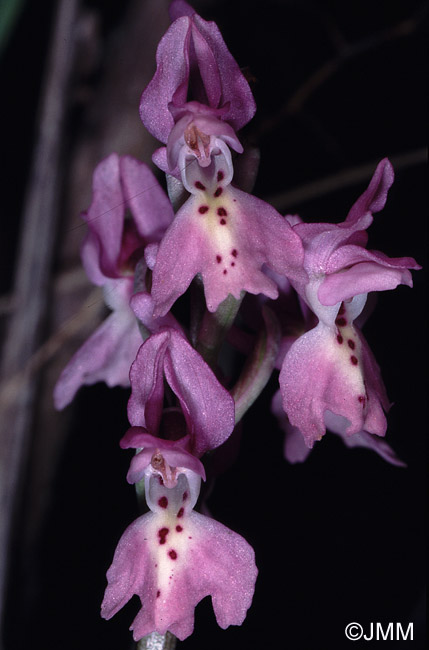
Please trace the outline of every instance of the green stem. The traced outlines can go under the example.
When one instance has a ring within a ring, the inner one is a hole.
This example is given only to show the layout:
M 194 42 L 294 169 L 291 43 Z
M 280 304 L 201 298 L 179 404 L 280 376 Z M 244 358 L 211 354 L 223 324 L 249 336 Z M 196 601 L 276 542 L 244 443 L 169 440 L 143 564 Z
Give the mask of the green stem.
M 231 391 L 231 394 L 235 402 L 235 420 L 237 424 L 245 413 L 261 393 L 268 381 L 274 368 L 281 336 L 280 327 L 274 313 L 268 308 L 264 306 L 262 311 L 266 327 L 261 333 L 254 348 L 252 353 L 248 358 L 239 379 Z
M 231 294 L 222 302 L 214 313 L 206 311 L 202 319 L 198 334 L 196 349 L 213 369 L 216 365 L 220 348 L 228 331 L 232 325 L 236 317 L 245 294 L 243 291 L 239 300 L 235 299 Z

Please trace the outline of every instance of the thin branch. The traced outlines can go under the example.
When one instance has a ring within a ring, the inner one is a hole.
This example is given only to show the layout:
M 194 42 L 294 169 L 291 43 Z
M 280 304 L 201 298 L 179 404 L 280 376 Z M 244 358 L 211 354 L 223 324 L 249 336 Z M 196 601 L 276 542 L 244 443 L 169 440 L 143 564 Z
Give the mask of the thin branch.
M 38 348 L 28 360 L 24 367 L 7 378 L 3 380 L 0 386 L 0 408 L 6 408 L 13 401 L 15 397 L 22 389 L 26 382 L 32 381 L 39 370 L 41 370 L 62 348 L 66 342 L 81 331 L 85 326 L 98 318 L 97 315 L 91 308 L 95 304 L 99 304 L 104 306 L 101 289 L 97 286 L 88 296 L 80 310 L 72 316 Z
M 304 184 L 288 191 L 265 197 L 265 200 L 282 212 L 310 200 L 321 197 L 325 195 L 366 181 L 373 173 L 379 161 L 378 160 L 358 166 L 357 166 L 312 182 Z M 405 153 L 388 157 L 396 171 L 408 168 L 423 163 L 427 162 L 427 148 L 421 148 Z
M 48 301 L 50 268 L 53 252 L 58 189 L 61 183 L 60 168 L 60 155 L 64 120 L 67 102 L 67 90 L 71 76 L 74 45 L 73 33 L 77 11 L 78 0 L 60 0 L 58 7 L 43 89 L 38 134 L 24 209 L 20 244 L 14 283 L 13 300 L 16 308 L 10 320 L 3 352 L 1 376 L 6 377 L 23 369 L 39 344 Z M 0 617 L 4 597 L 13 519 L 19 502 L 22 486 L 21 476 L 26 457 L 31 429 L 31 419 L 36 393 L 36 385 L 27 381 L 13 397 L 2 416 L 5 428 L 2 440 L 0 463 L 0 501 L 2 505 L 0 524 Z
M 345 44 L 338 55 L 320 65 L 292 94 L 287 101 L 276 114 L 268 118 L 252 133 L 256 141 L 281 125 L 285 119 L 299 112 L 321 85 L 334 75 L 340 68 L 359 56 L 370 51 L 383 44 L 396 39 L 408 36 L 417 30 L 422 21 L 427 6 L 423 5 L 413 16 L 373 35 L 367 37 L 353 44 Z

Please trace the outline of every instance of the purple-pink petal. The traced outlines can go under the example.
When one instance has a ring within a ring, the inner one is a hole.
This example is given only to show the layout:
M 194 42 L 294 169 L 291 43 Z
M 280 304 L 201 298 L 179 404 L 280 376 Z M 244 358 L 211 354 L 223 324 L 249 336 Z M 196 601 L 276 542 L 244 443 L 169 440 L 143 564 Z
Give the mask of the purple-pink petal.
M 343 301 L 348 300 L 359 294 L 365 294 L 371 291 L 382 291 L 395 289 L 400 284 L 405 284 L 412 287 L 412 280 L 410 272 L 406 269 L 402 268 L 388 267 L 372 262 L 364 262 L 355 264 L 346 270 L 326 276 L 321 285 L 318 292 L 318 298 L 323 305 L 331 306 Z
M 61 409 L 71 402 L 79 388 L 84 385 L 91 385 L 102 380 L 109 386 L 129 386 L 129 370 L 142 341 L 135 317 L 129 307 L 113 312 L 90 337 L 75 354 L 62 372 L 54 390 L 54 402 L 57 409 Z
M 230 395 L 220 384 L 209 367 L 180 333 L 175 330 L 168 329 L 151 336 L 141 347 L 130 372 L 132 392 L 128 407 L 128 416 L 131 424 L 146 426 L 150 432 L 157 433 L 163 408 L 163 375 L 178 398 L 192 439 L 192 452 L 199 457 L 206 451 L 217 447 L 228 438 L 234 427 L 234 402 Z
M 388 159 L 384 158 L 377 166 L 370 183 L 368 187 L 365 191 L 358 199 L 352 207 L 347 217 L 346 221 L 350 223 L 355 221 L 363 215 L 367 213 L 374 213 L 382 210 L 386 202 L 388 192 L 394 180 L 394 173 L 392 165 Z
M 351 436 L 343 436 L 342 438 L 345 445 L 351 448 L 361 447 L 370 449 L 377 453 L 382 458 L 389 463 L 398 467 L 407 467 L 407 464 L 399 458 L 395 452 L 385 440 L 376 435 L 371 434 L 365 431 L 361 431 Z
M 237 131 L 253 117 L 256 109 L 254 100 L 248 84 L 239 67 L 227 48 L 220 32 L 215 23 L 205 21 L 184 2 L 172 9 L 172 14 L 177 17 L 159 43 L 156 56 L 157 68 L 153 78 L 143 93 L 140 105 L 141 118 L 147 129 L 161 142 L 166 143 L 175 121 L 173 114 L 175 106 L 180 108 L 190 99 L 207 105 L 212 108 L 227 108 L 222 118 Z
M 186 103 L 189 77 L 189 46 L 191 35 L 191 18 L 184 16 L 174 21 L 159 43 L 156 56 L 157 68 L 154 76 L 142 95 L 140 105 L 140 116 L 145 126 L 152 135 L 162 142 L 166 143 L 170 132 L 174 125 L 173 117 L 169 109 L 170 102 L 174 100 L 178 105 Z
M 138 233 L 147 243 L 159 240 L 174 218 L 174 213 L 170 201 L 154 175 L 147 165 L 129 156 L 120 156 L 120 163 L 121 181 L 125 201 L 132 214 Z
M 88 232 L 81 249 L 82 261 L 88 276 L 94 284 L 102 285 L 110 278 L 118 278 L 132 274 L 135 264 L 143 255 L 143 246 L 149 242 L 158 241 L 172 220 L 174 215 L 170 202 L 151 171 L 146 165 L 130 157 L 111 154 L 98 165 L 94 173 L 93 182 L 93 197 L 89 209 L 82 215 L 88 226 Z M 127 219 L 125 214 L 127 207 L 131 213 L 131 217 Z
M 172 0 L 169 7 L 169 14 L 171 22 L 172 22 L 179 18 L 183 16 L 187 16 L 191 17 L 196 13 L 192 6 L 185 1 L 187 0 Z
M 81 215 L 89 226 L 89 231 L 82 245 L 81 252 L 82 260 L 86 273 L 93 283 L 99 285 L 103 284 L 106 277 L 115 278 L 119 276 L 117 266 L 117 262 L 120 254 L 125 206 L 120 179 L 120 170 L 119 155 L 111 154 L 97 166 L 93 176 L 93 198 L 89 209 Z
M 132 391 L 128 406 L 128 419 L 133 426 L 143 426 L 156 435 L 159 429 L 162 414 L 164 390 L 163 383 L 163 371 L 164 357 L 168 344 L 168 332 L 160 332 L 149 337 L 140 348 L 133 364 L 130 369 L 130 380 Z
M 148 330 L 152 333 L 156 333 L 162 329 L 169 328 L 177 329 L 178 331 L 183 332 L 182 327 L 172 314 L 169 312 L 162 317 L 158 318 L 153 318 L 154 307 L 154 303 L 152 295 L 146 292 L 137 292 L 130 298 L 130 307 L 135 315 Z
M 198 14 L 194 14 L 194 23 L 212 51 L 219 71 L 221 87 L 220 106 L 228 105 L 228 111 L 223 118 L 237 131 L 250 121 L 256 112 L 256 105 L 248 83 L 241 71 L 239 66 L 229 51 L 217 26 L 214 22 L 206 22 Z

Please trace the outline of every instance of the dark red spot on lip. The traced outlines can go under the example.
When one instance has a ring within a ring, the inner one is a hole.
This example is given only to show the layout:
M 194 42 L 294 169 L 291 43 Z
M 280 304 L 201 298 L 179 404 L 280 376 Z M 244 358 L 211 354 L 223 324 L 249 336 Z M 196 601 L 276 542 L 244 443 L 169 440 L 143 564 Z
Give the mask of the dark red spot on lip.
M 195 187 L 198 189 L 203 190 L 207 189 L 206 188 L 200 181 L 196 181 L 195 183 Z
M 166 496 L 162 496 L 158 501 L 158 505 L 162 508 L 167 508 L 168 504 L 168 500 Z
M 178 519 L 179 518 L 183 517 L 184 511 L 184 509 L 185 508 L 181 507 L 178 512 L 177 515 Z
M 355 342 L 351 339 L 350 338 L 347 342 L 350 349 L 354 350 L 355 348 Z
M 168 552 L 169 557 L 173 560 L 176 560 L 177 558 L 177 552 L 173 549 Z
M 160 596 L 160 592 L 161 594 L 160 590 L 158 590 L 156 596 L 158 599 Z
M 182 499 L 184 501 L 188 498 L 188 494 L 186 490 L 183 494 Z
M 201 205 L 198 209 L 199 213 L 201 214 L 205 214 L 209 209 L 210 208 L 206 205 Z
M 179 525 L 176 526 L 176 530 L 177 532 L 181 532 L 183 531 L 183 527 Z
M 238 251 L 235 249 L 234 248 L 231 252 L 231 255 L 236 258 L 238 255 Z
M 159 543 L 161 545 L 166 543 L 166 539 L 169 532 L 169 529 L 166 527 L 164 527 L 159 530 L 158 529 Z
M 219 223 L 222 225 L 225 225 L 226 224 L 226 220 L 223 218 L 222 218 Z
M 216 258 L 217 263 L 221 263 L 222 259 L 223 258 L 219 255 L 217 255 Z
M 336 338 L 337 338 L 337 342 L 340 344 L 344 343 L 343 342 L 343 338 L 339 333 Z
M 336 325 L 342 327 L 346 325 L 347 325 L 347 320 L 343 317 L 337 317 L 337 319 L 335 321 Z
M 358 364 L 358 360 L 356 356 L 352 355 L 350 358 L 350 360 L 353 365 L 357 365 Z
M 231 262 L 231 266 L 234 267 L 235 266 L 235 262 Z
M 222 187 L 218 187 L 214 193 L 214 197 L 219 197 L 222 193 L 223 189 Z
M 217 214 L 220 216 L 227 216 L 227 212 L 225 208 L 223 207 L 219 207 L 217 210 Z
M 224 275 L 228 274 L 227 273 L 227 269 L 224 269 L 223 272 Z
M 366 400 L 364 396 L 360 395 L 359 397 L 358 395 L 358 401 L 364 405 Z
M 222 170 L 219 170 L 217 174 L 217 181 L 219 182 L 223 180 L 224 176 L 224 174 Z

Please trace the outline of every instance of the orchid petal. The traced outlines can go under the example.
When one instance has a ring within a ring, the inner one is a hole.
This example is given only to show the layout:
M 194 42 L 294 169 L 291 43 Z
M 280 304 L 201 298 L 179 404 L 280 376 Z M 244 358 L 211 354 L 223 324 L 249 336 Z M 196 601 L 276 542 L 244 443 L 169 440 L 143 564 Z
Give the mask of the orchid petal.
M 346 431 L 348 423 L 346 419 L 327 411 L 325 414 L 325 423 L 327 428 L 332 432 L 340 436 L 346 446 L 350 448 L 355 448 L 360 447 L 373 450 L 385 460 L 391 464 L 400 467 L 406 467 L 406 464 L 399 458 L 391 447 L 386 443 L 384 439 L 365 431 L 358 432 L 350 436 L 346 434 Z
M 81 253 L 83 265 L 88 276 L 94 284 L 103 285 L 105 277 L 118 278 L 117 263 L 120 252 L 125 208 L 125 204 L 120 182 L 119 155 L 111 154 L 97 166 L 93 178 L 93 200 L 88 210 L 82 215 L 89 227 L 89 231 L 82 245 Z
M 152 172 L 147 165 L 129 156 L 121 156 L 120 165 L 121 178 L 125 200 L 133 215 L 139 233 L 146 242 L 159 241 L 174 217 L 171 203 Z
M 130 309 L 113 312 L 92 335 L 75 354 L 63 371 L 54 389 L 54 402 L 57 409 L 61 409 L 71 402 L 79 388 L 83 385 L 91 385 L 103 380 L 108 386 L 129 386 L 129 370 L 141 343 L 141 339 L 136 320 Z
M 359 294 L 365 294 L 371 291 L 382 291 L 395 289 L 400 284 L 405 284 L 412 287 L 412 280 L 410 272 L 404 268 L 389 268 L 373 262 L 362 262 L 354 265 L 346 270 L 326 276 L 319 289 L 318 294 L 318 298 L 323 305 L 334 305 L 342 301 L 350 299 Z
M 229 51 L 217 26 L 214 22 L 206 22 L 198 14 L 194 14 L 194 23 L 212 51 L 219 71 L 221 87 L 221 96 L 220 101 L 221 105 L 229 105 L 229 109 L 223 118 L 237 131 L 250 121 L 256 112 L 256 105 L 248 83 L 235 60 Z
M 159 428 L 162 414 L 164 389 L 163 384 L 163 367 L 165 351 L 168 345 L 168 332 L 160 332 L 149 337 L 142 345 L 130 369 L 130 380 L 132 391 L 128 406 L 128 419 L 133 426 L 144 426 L 151 432 L 157 432 Z
M 140 115 L 143 122 L 150 133 L 161 142 L 166 143 L 170 132 L 174 125 L 173 117 L 169 109 L 169 104 L 174 98 L 177 104 L 186 102 L 187 89 L 189 78 L 189 53 L 192 18 L 184 16 L 175 20 L 161 40 L 158 46 L 156 56 L 157 68 L 154 76 L 142 95 L 140 105 Z
M 374 213 L 382 210 L 386 202 L 388 192 L 394 180 L 394 173 L 392 165 L 388 159 L 384 158 L 377 166 L 367 190 L 360 196 L 352 207 L 347 217 L 346 222 L 350 223 L 355 221 L 361 217 L 364 213 Z
M 128 407 L 128 414 L 131 425 L 144 425 L 152 432 L 158 431 L 163 404 L 163 385 L 162 380 L 164 372 L 168 383 L 179 399 L 192 439 L 192 452 L 199 457 L 206 451 L 217 447 L 228 438 L 234 427 L 234 402 L 230 395 L 220 384 L 207 364 L 179 332 L 170 329 L 151 336 L 141 347 L 130 371 L 130 377 L 132 392 Z
M 309 455 L 311 451 L 305 442 L 301 431 L 296 427 L 291 425 L 286 415 L 282 406 L 282 396 L 279 389 L 273 397 L 271 404 L 271 411 L 276 418 L 280 427 L 284 432 L 285 436 L 284 441 L 284 455 L 288 462 L 292 464 L 300 463 L 305 461 Z
M 191 17 L 196 13 L 192 6 L 187 3 L 186 0 L 172 0 L 169 7 L 169 14 L 171 22 L 172 22 L 179 18 L 183 16 L 187 16 Z
M 205 21 L 186 4 L 183 3 L 172 9 L 172 14 L 177 17 L 159 43 L 156 56 L 157 68 L 154 76 L 142 95 L 140 107 L 141 119 L 150 133 L 165 144 L 175 123 L 174 108 L 183 106 L 187 100 L 187 95 L 191 94 L 191 99 L 207 104 L 211 108 L 225 108 L 222 119 L 230 124 L 234 130 L 238 130 L 253 117 L 256 107 L 250 88 L 238 65 L 230 53 L 216 24 Z

